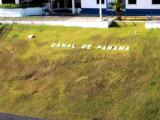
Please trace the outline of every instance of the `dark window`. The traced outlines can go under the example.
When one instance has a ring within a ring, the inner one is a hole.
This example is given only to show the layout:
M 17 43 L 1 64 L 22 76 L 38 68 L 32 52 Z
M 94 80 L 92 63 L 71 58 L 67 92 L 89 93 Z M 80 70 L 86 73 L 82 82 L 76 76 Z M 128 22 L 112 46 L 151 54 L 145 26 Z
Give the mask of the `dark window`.
M 131 4 L 136 4 L 136 0 L 129 0 L 128 3 Z
M 10 3 L 15 4 L 15 0 L 2 0 L 3 5 L 4 4 L 6 4 Z
M 99 0 L 97 0 L 97 4 L 99 4 L 100 0 Z M 101 0 L 102 2 L 102 4 L 104 4 L 104 0 Z
M 152 4 L 160 4 L 160 0 L 152 0 Z

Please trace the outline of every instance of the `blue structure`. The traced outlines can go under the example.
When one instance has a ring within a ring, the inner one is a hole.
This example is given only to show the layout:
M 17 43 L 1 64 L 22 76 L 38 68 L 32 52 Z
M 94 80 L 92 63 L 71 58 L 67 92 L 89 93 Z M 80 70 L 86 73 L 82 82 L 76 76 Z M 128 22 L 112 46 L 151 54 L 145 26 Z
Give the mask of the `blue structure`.
M 160 0 L 159 1 L 158 3 L 157 0 L 125 0 L 123 1 L 124 3 L 124 10 L 123 15 L 136 16 L 141 16 L 145 15 L 143 16 L 150 15 L 160 15 Z M 87 0 L 90 1 L 86 4 L 82 2 L 86 2 L 85 0 L 81 0 L 82 10 L 82 15 L 83 13 L 87 14 L 85 13 L 92 14 L 99 14 L 99 6 L 97 2 L 99 0 Z M 112 15 L 116 15 L 116 13 L 109 4 L 111 3 L 109 2 L 114 2 L 114 0 L 105 0 L 105 2 L 103 4 L 103 14 Z M 93 7 L 90 6 L 92 5 Z M 94 2 L 96 3 L 93 3 Z

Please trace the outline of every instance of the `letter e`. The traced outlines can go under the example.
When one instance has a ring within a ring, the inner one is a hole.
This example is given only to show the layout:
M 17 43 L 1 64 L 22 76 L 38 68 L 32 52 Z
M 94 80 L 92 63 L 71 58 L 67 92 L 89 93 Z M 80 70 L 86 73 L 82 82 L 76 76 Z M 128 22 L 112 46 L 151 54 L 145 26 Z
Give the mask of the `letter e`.
M 92 45 L 88 45 L 87 49 L 91 49 Z

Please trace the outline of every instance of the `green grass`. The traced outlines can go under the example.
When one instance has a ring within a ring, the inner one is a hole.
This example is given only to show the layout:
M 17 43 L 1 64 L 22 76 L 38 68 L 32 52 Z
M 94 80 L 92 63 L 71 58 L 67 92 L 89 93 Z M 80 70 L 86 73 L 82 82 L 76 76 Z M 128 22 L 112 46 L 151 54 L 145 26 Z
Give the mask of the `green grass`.
M 150 21 L 152 20 L 142 19 L 124 19 L 121 21 Z
M 67 120 L 91 120 L 96 117 L 99 120 L 160 120 L 160 39 L 160 30 L 156 29 L 148 30 L 144 29 L 144 23 L 114 23 L 110 29 L 96 29 L 69 27 L 22 25 L 0 25 L 0 112 L 4 112 L 43 118 L 55 118 Z M 130 46 L 130 51 L 108 51 L 96 50 L 96 46 L 101 45 L 107 46 L 112 45 L 123 45 Z M 76 49 L 66 48 L 51 48 L 51 43 L 65 43 L 76 44 L 77 48 Z M 93 44 L 93 49 L 89 50 L 84 50 L 79 47 L 84 44 Z M 31 34 L 37 36 L 33 39 L 28 39 L 27 36 Z M 134 31 L 138 31 L 137 35 Z
M 37 16 L 39 15 L 35 16 L 28 16 L 16 17 L 0 17 L 0 18 L 9 19 L 20 18 L 24 19 L 22 18 L 27 18 L 25 19 L 30 18 L 41 18 L 43 16 Z

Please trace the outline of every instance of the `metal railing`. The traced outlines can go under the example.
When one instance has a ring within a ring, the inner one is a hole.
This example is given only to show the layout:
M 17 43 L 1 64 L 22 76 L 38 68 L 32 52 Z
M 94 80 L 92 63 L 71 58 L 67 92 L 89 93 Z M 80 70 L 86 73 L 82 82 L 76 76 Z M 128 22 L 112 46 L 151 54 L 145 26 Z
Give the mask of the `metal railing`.
M 38 13 L 30 12 L 26 13 L 28 12 L 23 13 L 19 12 L 18 14 L 18 11 L 15 15 L 11 14 L 6 15 L 5 11 L 4 13 L 0 13 L 0 20 L 7 21 L 5 20 L 18 21 L 86 21 L 88 22 L 97 21 L 98 17 L 99 19 L 99 14 L 80 14 L 64 13 L 42 13 L 38 15 L 36 15 Z M 107 21 L 109 16 L 107 14 L 103 14 L 103 18 Z M 35 15 L 33 15 L 34 13 Z
M 16 12 L 16 14 L 8 13 L 4 12 L 0 12 L 0 21 L 10 20 L 11 21 L 86 21 L 88 22 L 97 21 L 100 15 L 98 14 L 80 14 L 64 13 L 48 13 L 40 12 L 42 13 L 30 12 L 24 12 L 18 11 L 20 12 Z M 153 14 L 152 12 L 144 14 L 139 14 L 141 13 L 135 14 L 129 13 L 124 12 L 122 17 L 126 19 L 130 17 L 137 19 L 138 17 L 143 19 L 147 21 L 154 20 L 160 20 L 160 15 L 158 14 Z M 114 19 L 116 15 L 115 14 L 114 12 L 110 12 L 112 13 L 104 14 L 103 13 L 103 18 L 107 21 L 109 19 Z M 40 15 L 35 15 L 38 14 Z

